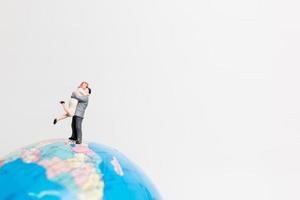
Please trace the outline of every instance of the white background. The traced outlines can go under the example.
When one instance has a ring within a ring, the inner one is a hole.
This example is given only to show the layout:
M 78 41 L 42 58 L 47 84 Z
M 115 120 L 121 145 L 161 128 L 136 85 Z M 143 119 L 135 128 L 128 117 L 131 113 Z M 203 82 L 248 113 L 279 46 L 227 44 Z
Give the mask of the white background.
M 52 125 L 53 118 L 62 112 L 59 101 L 69 99 L 71 93 L 83 79 L 88 81 L 93 91 L 83 124 L 84 140 L 101 143 L 117 148 L 145 170 L 166 200 L 255 200 L 300 200 L 300 174 L 300 103 L 299 84 L 300 22 L 299 1 L 257 0 L 212 0 L 208 1 L 188 0 L 128 0 L 97 1 L 59 0 L 30 0 L 26 1 L 0 0 L 0 94 L 1 156 L 22 146 L 50 138 L 62 138 L 70 136 L 70 118 L 56 125 Z

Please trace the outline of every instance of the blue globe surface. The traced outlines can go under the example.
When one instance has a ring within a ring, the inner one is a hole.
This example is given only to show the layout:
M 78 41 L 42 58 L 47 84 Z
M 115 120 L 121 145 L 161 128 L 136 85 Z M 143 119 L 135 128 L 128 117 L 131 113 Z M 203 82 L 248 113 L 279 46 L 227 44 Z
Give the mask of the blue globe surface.
M 0 200 L 32 200 L 36 199 L 51 200 L 154 200 L 160 200 L 161 198 L 158 192 L 151 182 L 137 166 L 135 165 L 122 154 L 115 149 L 95 143 L 85 143 L 78 145 L 63 139 L 54 139 L 40 142 L 20 149 L 8 155 L 4 158 L 0 160 Z

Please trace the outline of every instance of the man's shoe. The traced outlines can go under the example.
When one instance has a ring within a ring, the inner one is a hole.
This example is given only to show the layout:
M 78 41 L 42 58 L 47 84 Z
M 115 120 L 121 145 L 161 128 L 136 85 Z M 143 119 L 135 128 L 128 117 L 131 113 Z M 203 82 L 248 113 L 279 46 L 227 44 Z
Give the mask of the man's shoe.
M 77 140 L 76 143 L 77 144 L 81 144 L 81 142 Z
M 54 126 L 57 122 L 57 119 L 55 118 L 53 122 Z
M 65 104 L 65 101 L 60 101 L 60 104 Z
M 69 137 L 69 140 L 77 140 L 75 138 Z

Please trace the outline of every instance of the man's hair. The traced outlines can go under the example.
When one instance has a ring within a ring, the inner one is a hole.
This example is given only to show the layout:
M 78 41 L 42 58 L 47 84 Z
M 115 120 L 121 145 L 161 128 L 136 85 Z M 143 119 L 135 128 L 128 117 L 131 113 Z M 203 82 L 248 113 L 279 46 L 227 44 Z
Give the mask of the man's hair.
M 88 91 L 90 95 L 91 93 L 91 88 L 88 88 Z

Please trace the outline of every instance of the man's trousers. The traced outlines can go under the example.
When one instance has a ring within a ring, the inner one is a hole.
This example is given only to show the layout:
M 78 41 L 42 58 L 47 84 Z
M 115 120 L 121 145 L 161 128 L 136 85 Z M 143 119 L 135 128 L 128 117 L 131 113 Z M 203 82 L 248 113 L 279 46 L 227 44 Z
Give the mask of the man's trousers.
M 72 122 L 71 124 L 72 130 L 72 134 L 71 138 L 72 138 L 80 143 L 82 143 L 82 123 L 83 119 L 84 118 L 80 117 L 74 115 L 72 118 Z

